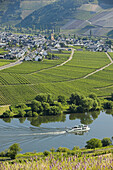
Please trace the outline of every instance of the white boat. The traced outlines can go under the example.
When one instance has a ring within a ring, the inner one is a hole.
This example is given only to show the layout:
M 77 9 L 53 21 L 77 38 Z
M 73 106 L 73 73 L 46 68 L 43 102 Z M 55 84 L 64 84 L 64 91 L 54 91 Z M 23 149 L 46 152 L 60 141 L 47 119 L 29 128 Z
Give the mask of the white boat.
M 90 130 L 90 129 L 87 125 L 81 124 L 76 126 L 75 126 L 70 129 L 67 129 L 66 132 L 86 132 Z

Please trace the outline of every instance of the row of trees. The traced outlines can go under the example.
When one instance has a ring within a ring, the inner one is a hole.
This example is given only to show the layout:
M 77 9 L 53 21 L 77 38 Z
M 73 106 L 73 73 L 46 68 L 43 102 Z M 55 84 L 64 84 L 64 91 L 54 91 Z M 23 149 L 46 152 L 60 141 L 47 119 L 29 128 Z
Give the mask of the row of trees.
M 50 115 L 60 115 L 66 108 L 66 112 L 73 113 L 83 113 L 91 111 L 95 111 L 105 109 L 113 109 L 113 95 L 112 93 L 111 98 L 108 99 L 110 100 L 104 99 L 100 99 L 93 93 L 89 94 L 89 96 L 85 96 L 82 94 L 78 92 L 75 92 L 74 94 L 73 92 L 68 100 L 66 100 L 65 96 L 61 95 L 58 96 L 56 100 L 55 100 L 51 94 L 43 94 L 43 93 L 36 96 L 36 98 L 32 101 L 30 105 L 28 106 L 24 104 L 20 104 L 15 106 L 10 106 L 10 110 L 5 111 L 0 117 L 4 118 L 15 117 L 35 117 L 39 115 L 43 116 Z
M 84 95 L 77 92 L 76 93 L 72 93 L 70 98 L 69 101 L 70 105 L 71 103 L 69 110 L 70 108 L 70 112 L 75 113 L 79 113 L 94 110 L 92 111 L 96 110 L 99 110 L 101 108 L 101 104 L 100 101 L 95 94 L 91 93 L 93 94 L 91 94 L 87 97 L 84 96 Z
M 103 138 L 102 140 L 94 138 L 93 138 L 86 142 L 87 144 L 85 147 L 88 149 L 92 149 L 104 147 L 111 145 L 112 145 L 112 142 L 110 138 Z

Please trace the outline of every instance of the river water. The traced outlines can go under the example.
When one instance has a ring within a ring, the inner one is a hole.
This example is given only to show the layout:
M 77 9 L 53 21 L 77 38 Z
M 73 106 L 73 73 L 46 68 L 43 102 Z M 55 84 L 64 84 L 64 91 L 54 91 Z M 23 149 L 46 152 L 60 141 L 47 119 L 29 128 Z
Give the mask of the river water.
M 34 152 L 34 151 L 38 152 L 42 151 L 49 150 L 53 147 L 56 149 L 59 147 L 66 147 L 70 149 L 71 149 L 75 146 L 80 146 L 78 147 L 82 148 L 86 145 L 86 141 L 91 140 L 89 139 L 94 138 L 103 139 L 104 137 L 108 137 L 112 138 L 113 134 L 113 113 L 112 111 L 104 112 L 100 111 L 102 112 L 96 112 L 81 114 L 70 114 L 59 116 L 55 116 L 32 118 L 27 118 L 15 119 L 17 118 L 9 119 L 0 119 L 0 151 L 2 151 L 6 149 L 11 145 L 14 143 L 19 143 L 21 148 L 22 148 L 22 153 L 27 152 Z M 83 134 L 66 133 L 65 131 L 66 129 L 74 126 L 79 124 L 81 123 L 86 124 L 90 127 L 90 131 Z

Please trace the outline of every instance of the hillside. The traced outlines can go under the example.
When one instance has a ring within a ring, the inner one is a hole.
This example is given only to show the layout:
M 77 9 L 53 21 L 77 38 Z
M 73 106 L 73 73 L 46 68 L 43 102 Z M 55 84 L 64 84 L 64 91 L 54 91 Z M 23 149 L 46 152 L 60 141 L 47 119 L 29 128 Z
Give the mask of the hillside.
M 89 34 L 91 29 L 93 35 L 101 36 L 103 35 L 107 35 L 111 37 L 113 37 L 112 33 L 113 27 L 113 1 L 109 0 L 69 0 L 71 1 L 65 0 L 13 0 L 0 0 L 0 24 L 7 25 L 15 25 L 18 27 L 23 27 L 28 28 L 26 27 L 35 28 L 33 27 L 40 29 L 40 28 L 47 29 L 51 29 L 57 27 L 57 28 L 61 28 L 61 32 L 66 33 L 70 33 L 85 34 L 85 35 Z
M 101 71 L 86 78 L 83 77 L 106 65 L 110 63 L 108 58 L 105 53 L 98 53 L 100 52 L 95 53 L 86 51 L 82 52 L 76 51 L 73 57 L 69 62 L 62 66 L 56 67 L 54 66 L 59 65 L 67 60 L 70 54 L 56 54 L 60 58 L 57 60 L 46 60 L 46 59 L 42 62 L 23 62 L 22 64 L 6 69 L 0 71 L 0 75 L 1 79 L 0 84 L 0 104 L 3 105 L 10 104 L 27 103 L 35 98 L 37 94 L 42 93 L 51 93 L 55 98 L 59 95 L 64 95 L 67 99 L 72 92 L 78 91 L 85 95 L 87 95 L 92 92 L 96 93 L 99 96 L 108 96 L 112 94 L 113 88 L 113 78 L 112 74 L 113 70 L 113 65 L 110 66 L 102 71 Z M 111 57 L 113 57 L 112 55 L 111 53 Z
M 19 22 L 34 11 L 45 5 L 46 5 L 55 1 L 56 0 L 0 0 L 0 24 L 15 24 Z
M 73 20 L 76 16 L 77 8 L 81 6 L 81 4 L 84 4 L 89 2 L 89 0 L 69 0 L 71 1 L 65 0 L 60 0 L 48 5 L 47 5 L 44 7 L 38 10 L 37 10 L 27 17 L 19 24 L 16 26 L 23 27 L 28 27 L 28 26 L 32 28 L 34 24 L 37 28 L 43 27 L 44 28 L 49 28 L 51 29 L 52 27 L 59 26 L 66 23 L 68 21 L 73 18 Z

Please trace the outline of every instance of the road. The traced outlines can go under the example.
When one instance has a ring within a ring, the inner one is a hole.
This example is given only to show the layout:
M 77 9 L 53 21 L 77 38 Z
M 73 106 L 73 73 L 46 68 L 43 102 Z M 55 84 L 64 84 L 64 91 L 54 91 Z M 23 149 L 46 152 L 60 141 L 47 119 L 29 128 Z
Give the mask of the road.
M 24 55 L 22 58 L 15 62 L 5 65 L 0 67 L 0 70 L 6 69 L 12 67 L 13 67 L 22 63 L 24 58 Z M 62 63 L 58 65 L 54 66 L 53 67 L 41 70 L 39 71 L 41 71 L 53 68 L 57 67 L 62 66 L 68 62 L 72 59 L 74 53 L 74 49 L 72 49 L 72 52 L 69 58 L 69 59 Z M 31 74 L 32 74 L 32 73 L 31 72 Z
M 102 67 L 91 73 L 90 73 L 87 75 L 81 78 L 84 79 L 85 79 L 94 74 L 98 72 L 103 70 L 108 67 L 112 64 L 113 64 L 113 61 L 109 54 L 106 52 L 106 54 L 110 61 L 110 63 L 106 65 L 103 67 Z
M 41 70 L 31 73 L 29 74 L 31 75 L 35 73 L 40 72 L 54 68 L 56 68 L 64 65 L 71 60 L 72 60 L 74 54 L 74 50 L 73 48 L 70 56 L 69 59 L 62 63 L 58 65 L 47 68 L 45 68 Z M 64 55 L 65 55 L 65 54 L 64 53 Z
M 0 67 L 0 70 L 6 69 L 20 64 L 23 62 L 24 56 L 23 57 L 15 62 L 5 65 Z

